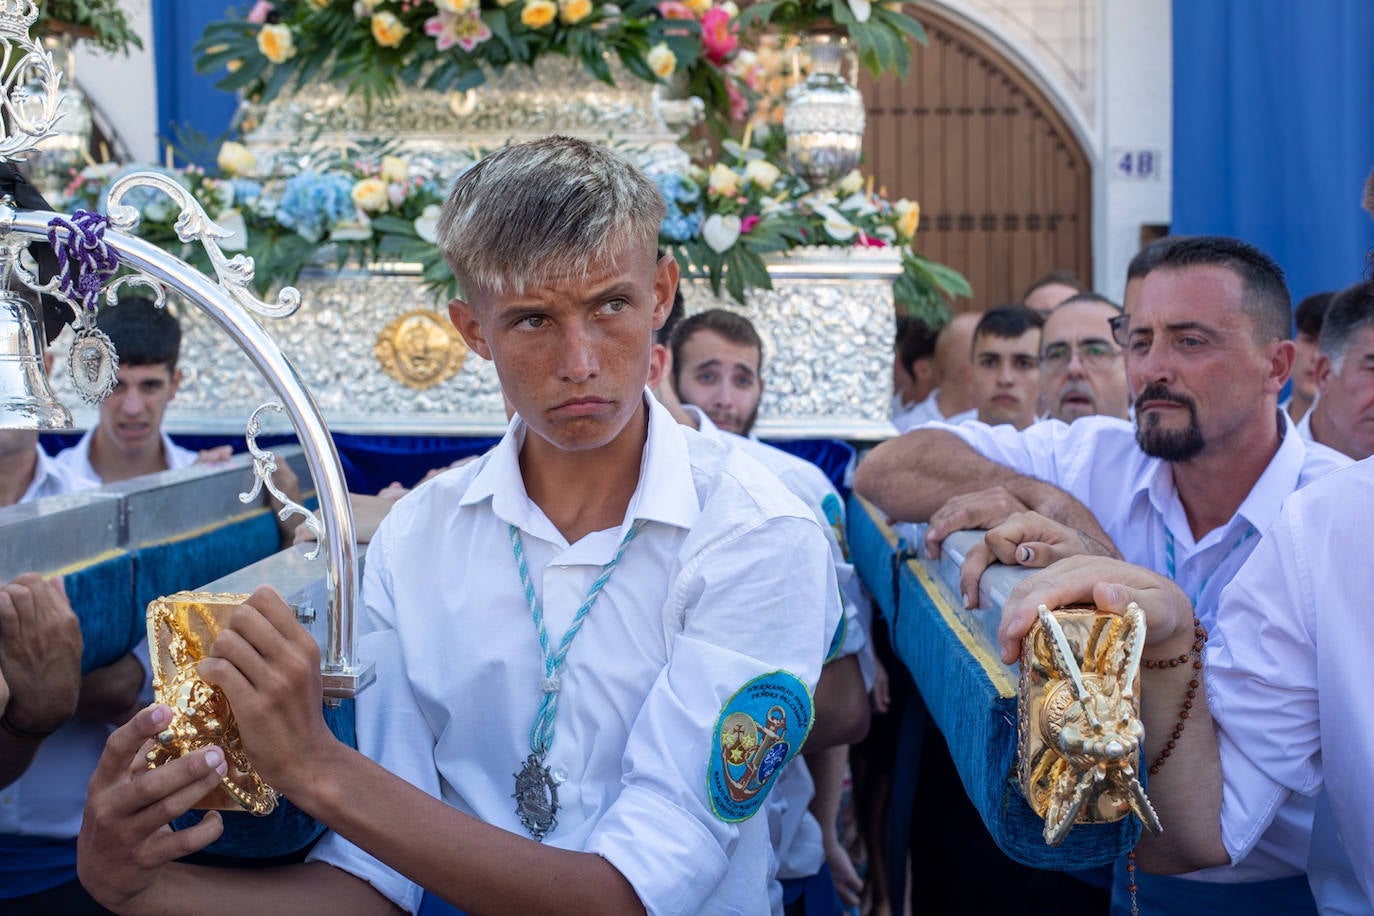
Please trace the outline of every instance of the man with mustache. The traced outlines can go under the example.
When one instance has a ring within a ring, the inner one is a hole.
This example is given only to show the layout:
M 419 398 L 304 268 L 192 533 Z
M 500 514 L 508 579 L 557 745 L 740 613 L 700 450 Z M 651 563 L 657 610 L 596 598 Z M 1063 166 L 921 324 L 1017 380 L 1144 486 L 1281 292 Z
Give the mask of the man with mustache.
M 978 577 L 991 560 L 1037 567 L 1077 552 L 1117 556 L 1167 575 L 1190 597 L 1204 628 L 1213 624 L 1219 595 L 1293 491 L 1350 461 L 1329 449 L 1303 441 L 1276 402 L 1294 363 L 1289 297 L 1281 270 L 1264 252 L 1232 238 L 1202 236 L 1163 238 L 1138 253 L 1129 266 L 1125 313 L 1112 323 L 1135 399 L 1135 424 L 1109 417 L 1088 417 L 1069 425 L 1040 423 L 1021 433 L 971 424 L 919 430 L 878 446 L 857 469 L 854 488 L 895 518 L 930 522 L 926 548 L 935 554 L 947 533 L 968 528 L 990 528 L 984 546 L 966 562 L 961 584 L 966 605 L 978 604 Z M 1314 906 L 1303 874 L 1312 815 L 1310 799 L 1287 802 L 1249 856 L 1231 866 L 1176 879 L 1139 880 L 1143 907 L 1148 900 L 1152 912 L 1253 906 L 1256 912 L 1312 912 Z M 1124 893 L 1124 870 L 1118 869 L 1117 890 Z
M 1120 307 L 1096 293 L 1086 292 L 1073 296 L 1056 307 L 1045 320 L 1040 358 L 1040 374 L 1043 398 L 1050 418 L 1070 422 L 1086 416 L 1103 415 L 1127 419 L 1130 398 L 1121 349 L 1113 342 L 1109 321 L 1121 313 Z

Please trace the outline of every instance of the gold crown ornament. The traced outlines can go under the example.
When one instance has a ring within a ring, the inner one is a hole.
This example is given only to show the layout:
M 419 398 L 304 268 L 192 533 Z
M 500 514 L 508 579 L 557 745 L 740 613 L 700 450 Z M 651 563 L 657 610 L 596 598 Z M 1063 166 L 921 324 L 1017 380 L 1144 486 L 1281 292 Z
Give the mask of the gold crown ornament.
M 1139 780 L 1140 753 L 1144 732 L 1139 710 L 1138 687 L 1145 628 L 1144 612 L 1133 602 L 1120 616 L 1091 607 L 1039 608 L 1037 621 L 1023 641 L 1019 694 L 1018 771 L 1021 790 L 1037 814 L 1045 819 L 1044 838 L 1051 847 L 1060 844 L 1075 824 L 1116 822 L 1133 812 L 1154 835 L 1163 830 Z
M 193 807 L 198 809 L 245 810 L 262 817 L 275 810 L 278 794 L 263 781 L 245 754 L 237 724 L 223 690 L 199 677 L 197 667 L 235 609 L 247 600 L 249 595 L 183 591 L 151 602 L 147 612 L 148 641 L 156 701 L 172 708 L 172 721 L 156 738 L 156 743 L 146 756 L 149 769 L 212 744 L 222 748 L 229 769 L 218 787 Z

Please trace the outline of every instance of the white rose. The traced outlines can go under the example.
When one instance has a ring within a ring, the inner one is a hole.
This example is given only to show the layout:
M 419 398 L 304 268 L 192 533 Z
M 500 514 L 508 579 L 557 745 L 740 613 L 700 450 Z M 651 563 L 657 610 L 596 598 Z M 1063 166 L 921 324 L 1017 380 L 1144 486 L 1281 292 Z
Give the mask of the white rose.
M 853 194 L 861 190 L 864 186 L 864 177 L 858 169 L 854 169 L 843 178 L 837 185 L 837 191 L 842 195 L 848 195 Z
M 217 164 L 222 171 L 229 175 L 241 176 L 251 174 L 256 166 L 256 159 L 252 152 L 241 143 L 231 141 L 223 144 L 220 149 L 217 158 Z
M 757 186 L 765 190 L 771 189 L 781 176 L 780 169 L 768 161 L 761 159 L 754 159 L 747 163 L 744 170 L 745 178 Z
M 359 181 L 352 187 L 351 196 L 355 204 L 362 210 L 366 212 L 378 212 L 386 209 L 388 204 L 387 186 L 380 178 L 367 178 Z

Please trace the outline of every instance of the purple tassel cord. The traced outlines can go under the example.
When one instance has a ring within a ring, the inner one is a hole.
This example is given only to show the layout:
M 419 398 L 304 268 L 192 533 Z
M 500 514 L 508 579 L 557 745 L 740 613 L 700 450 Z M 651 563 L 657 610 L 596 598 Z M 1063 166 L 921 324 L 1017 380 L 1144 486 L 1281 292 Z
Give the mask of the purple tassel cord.
M 62 295 L 79 301 L 86 312 L 93 314 L 97 311 L 99 293 L 118 266 L 118 256 L 105 242 L 103 236 L 109 219 L 98 213 L 85 210 L 76 210 L 70 221 L 62 217 L 55 217 L 49 223 L 48 240 L 58 262 L 57 276 L 60 280 L 59 289 Z M 64 240 L 61 231 L 66 230 Z

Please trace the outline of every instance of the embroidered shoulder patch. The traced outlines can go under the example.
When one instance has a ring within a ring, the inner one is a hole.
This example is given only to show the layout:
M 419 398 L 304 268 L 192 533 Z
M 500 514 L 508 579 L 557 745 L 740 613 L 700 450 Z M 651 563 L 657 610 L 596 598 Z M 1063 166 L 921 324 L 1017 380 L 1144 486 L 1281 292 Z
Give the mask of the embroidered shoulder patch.
M 810 691 L 800 679 L 786 671 L 776 671 L 752 679 L 740 688 L 723 707 L 714 728 L 707 788 L 713 811 L 720 820 L 733 823 L 746 820 L 758 811 L 784 765 L 797 754 L 809 733 L 813 722 L 813 703 Z
M 833 531 L 835 538 L 841 549 L 842 555 L 847 563 L 850 559 L 850 554 L 846 534 L 845 513 L 838 495 L 834 493 L 829 493 L 823 499 L 821 505 L 822 510 Z

